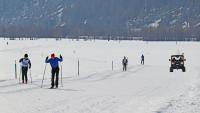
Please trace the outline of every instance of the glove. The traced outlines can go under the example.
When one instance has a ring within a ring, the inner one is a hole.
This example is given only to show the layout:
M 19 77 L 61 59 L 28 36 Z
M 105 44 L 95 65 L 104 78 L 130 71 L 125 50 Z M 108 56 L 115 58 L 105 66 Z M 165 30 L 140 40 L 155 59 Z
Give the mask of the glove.
M 60 55 L 61 60 L 62 59 L 62 55 Z
M 46 60 L 48 60 L 48 56 L 47 55 Z

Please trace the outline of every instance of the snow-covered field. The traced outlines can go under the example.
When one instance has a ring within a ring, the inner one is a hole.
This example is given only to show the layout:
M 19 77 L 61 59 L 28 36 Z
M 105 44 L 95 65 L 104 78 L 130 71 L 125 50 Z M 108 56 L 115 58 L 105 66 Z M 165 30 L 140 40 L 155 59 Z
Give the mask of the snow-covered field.
M 7 40 L 0 40 L 0 112 L 3 113 L 200 113 L 200 66 L 199 62 L 200 54 L 200 43 L 194 42 L 178 42 L 178 45 L 174 42 L 152 42 L 130 41 L 75 41 L 68 40 L 56 41 L 53 39 L 42 39 L 33 41 L 25 40 L 8 41 L 10 45 L 6 45 Z M 48 63 L 44 81 L 44 87 L 40 89 L 45 65 L 44 61 L 46 56 L 52 54 L 50 53 L 61 54 L 64 58 L 62 64 L 63 86 L 61 86 L 57 89 L 48 89 L 50 86 L 51 69 Z M 20 71 L 19 72 L 20 66 L 18 60 L 27 52 L 32 62 L 31 74 L 33 79 L 32 85 L 30 82 L 30 76 L 28 85 L 23 84 L 19 84 L 19 79 L 15 79 L 15 59 L 17 62 L 17 72 L 19 77 Z M 184 73 L 180 70 L 169 73 L 169 67 L 170 63 L 169 61 L 170 55 L 178 53 L 176 51 L 184 52 L 186 59 L 186 72 Z M 127 72 L 123 72 L 121 61 L 123 56 L 127 56 L 129 61 Z M 140 57 L 143 53 L 145 57 L 145 65 L 140 65 Z M 80 75 L 77 74 L 78 66 L 78 58 L 80 62 Z M 114 69 L 112 72 L 112 60 L 114 63 Z

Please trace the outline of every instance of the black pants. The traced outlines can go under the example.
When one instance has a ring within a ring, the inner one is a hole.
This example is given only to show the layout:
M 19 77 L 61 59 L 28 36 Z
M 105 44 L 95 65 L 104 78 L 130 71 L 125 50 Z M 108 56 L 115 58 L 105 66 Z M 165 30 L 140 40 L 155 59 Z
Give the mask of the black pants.
M 127 69 L 127 64 L 123 64 L 123 71 L 126 71 Z
M 22 67 L 22 81 L 24 84 L 24 77 L 25 79 L 26 84 L 28 80 L 27 76 L 28 68 L 29 67 Z
M 141 60 L 141 64 L 144 65 L 144 60 Z
M 58 87 L 59 75 L 59 67 L 55 68 L 52 68 L 52 71 L 50 72 L 52 72 L 51 85 L 53 88 L 55 83 L 56 87 Z M 54 83 L 54 79 L 56 75 L 56 81 Z

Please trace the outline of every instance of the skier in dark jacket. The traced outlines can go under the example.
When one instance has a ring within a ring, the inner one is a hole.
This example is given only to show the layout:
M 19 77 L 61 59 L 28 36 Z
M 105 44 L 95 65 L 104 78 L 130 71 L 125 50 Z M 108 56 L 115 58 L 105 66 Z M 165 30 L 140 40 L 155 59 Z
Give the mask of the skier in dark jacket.
M 26 83 L 27 85 L 28 79 L 27 77 L 28 67 L 30 70 L 31 66 L 31 62 L 29 58 L 28 59 L 28 54 L 25 54 L 23 59 L 22 57 L 19 61 L 21 64 L 22 78 L 22 83 Z M 25 77 L 25 82 L 24 80 Z
M 142 53 L 141 60 L 141 64 L 144 65 L 144 55 Z
M 54 84 L 56 85 L 56 88 L 58 88 L 59 73 L 59 62 L 62 62 L 63 60 L 62 56 L 60 54 L 60 58 L 56 57 L 55 56 L 54 52 L 52 55 L 51 53 L 51 57 L 49 60 L 47 55 L 45 62 L 48 63 L 50 63 L 52 70 L 51 71 L 52 75 L 51 82 L 51 88 L 54 88 Z M 55 84 L 54 82 L 55 75 L 56 75 L 56 79 Z
M 127 69 L 128 60 L 124 55 L 123 61 L 122 59 L 123 71 L 124 71 L 128 70 Z

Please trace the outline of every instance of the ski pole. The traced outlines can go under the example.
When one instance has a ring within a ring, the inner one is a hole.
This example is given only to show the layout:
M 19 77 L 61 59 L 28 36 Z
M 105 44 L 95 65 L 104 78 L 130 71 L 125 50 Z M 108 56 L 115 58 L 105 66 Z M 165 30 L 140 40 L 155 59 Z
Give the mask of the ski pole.
M 46 70 L 47 64 L 48 63 L 45 63 L 45 67 L 44 71 L 43 76 L 41 87 L 42 88 L 43 87 L 43 83 Z
M 32 78 L 31 74 L 31 70 L 30 68 L 30 72 L 31 84 L 32 82 Z
M 63 84 L 62 79 L 63 79 L 62 74 L 62 63 L 60 61 L 61 71 L 61 85 L 63 88 Z

